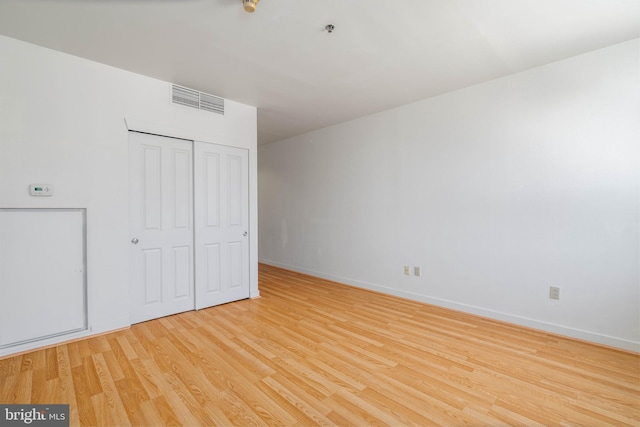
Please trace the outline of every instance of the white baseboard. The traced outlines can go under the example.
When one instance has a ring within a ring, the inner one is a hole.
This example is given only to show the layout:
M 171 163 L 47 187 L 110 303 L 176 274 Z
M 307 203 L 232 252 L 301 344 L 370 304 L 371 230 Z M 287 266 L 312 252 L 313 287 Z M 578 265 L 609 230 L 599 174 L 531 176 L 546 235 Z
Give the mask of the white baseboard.
M 361 288 L 422 302 L 433 305 L 510 323 L 564 336 L 630 351 L 640 353 L 640 342 L 633 341 L 569 327 L 511 314 L 496 311 L 443 299 L 437 298 L 385 287 L 370 283 L 298 267 L 260 258 L 259 262 L 265 264 L 341 283 Z
M 31 351 L 47 348 L 68 342 L 76 341 L 80 339 L 83 339 L 121 329 L 130 327 L 130 319 L 125 317 L 102 324 L 95 324 L 88 327 L 87 329 L 75 332 L 57 335 L 49 338 L 33 341 L 0 349 L 0 358 L 2 358 Z

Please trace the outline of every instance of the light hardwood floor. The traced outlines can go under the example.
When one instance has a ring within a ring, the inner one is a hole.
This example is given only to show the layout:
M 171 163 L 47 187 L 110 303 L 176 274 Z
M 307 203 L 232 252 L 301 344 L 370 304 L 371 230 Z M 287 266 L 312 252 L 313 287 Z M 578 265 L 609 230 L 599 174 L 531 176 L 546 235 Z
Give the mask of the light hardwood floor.
M 0 403 L 70 403 L 72 425 L 516 425 L 640 425 L 640 355 L 594 345 L 318 279 L 272 267 L 260 265 L 260 287 L 262 297 L 146 322 L 122 331 L 0 360 Z

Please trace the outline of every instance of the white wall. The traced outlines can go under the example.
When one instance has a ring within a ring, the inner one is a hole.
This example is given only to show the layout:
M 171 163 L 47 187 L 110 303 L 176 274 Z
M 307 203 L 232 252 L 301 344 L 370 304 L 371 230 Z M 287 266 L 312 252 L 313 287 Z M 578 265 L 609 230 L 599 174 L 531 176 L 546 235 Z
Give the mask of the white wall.
M 531 70 L 268 145 L 259 147 L 259 256 L 263 262 L 359 286 L 618 347 L 640 351 L 639 232 L 639 91 L 638 39 Z M 403 265 L 422 267 L 421 277 L 403 275 Z M 560 287 L 560 301 L 549 300 L 549 285 Z
M 249 149 L 250 167 L 250 199 L 251 233 L 257 229 L 257 191 L 256 108 L 226 100 L 224 116 L 170 104 L 170 84 L 12 39 L 0 36 L 0 207 L 81 207 L 87 209 L 88 296 L 89 330 L 78 337 L 129 326 L 129 283 L 128 132 L 127 125 L 132 128 Z M 54 184 L 56 193 L 52 198 L 29 197 L 28 187 L 30 183 Z M 257 296 L 257 238 L 251 238 L 251 296 Z M 2 355 L 54 342 L 50 341 L 0 351 Z

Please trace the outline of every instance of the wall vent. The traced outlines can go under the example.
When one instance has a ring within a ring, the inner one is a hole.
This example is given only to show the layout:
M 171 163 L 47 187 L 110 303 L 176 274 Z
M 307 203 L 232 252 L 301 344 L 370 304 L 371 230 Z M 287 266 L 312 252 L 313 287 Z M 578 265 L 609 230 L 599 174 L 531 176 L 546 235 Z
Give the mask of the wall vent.
M 176 85 L 172 85 L 172 102 L 176 104 L 212 112 L 224 115 L 224 100 L 225 99 Z

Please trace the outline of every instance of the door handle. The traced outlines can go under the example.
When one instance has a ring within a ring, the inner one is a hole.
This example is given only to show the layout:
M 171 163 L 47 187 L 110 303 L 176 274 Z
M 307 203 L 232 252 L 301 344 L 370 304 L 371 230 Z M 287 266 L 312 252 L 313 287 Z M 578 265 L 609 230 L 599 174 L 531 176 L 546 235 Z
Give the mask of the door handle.
M 247 236 L 248 234 L 246 230 L 243 234 L 243 236 Z
M 134 239 L 131 239 L 131 243 L 136 244 L 140 243 L 138 242 L 140 241 L 136 238 L 132 238 Z

